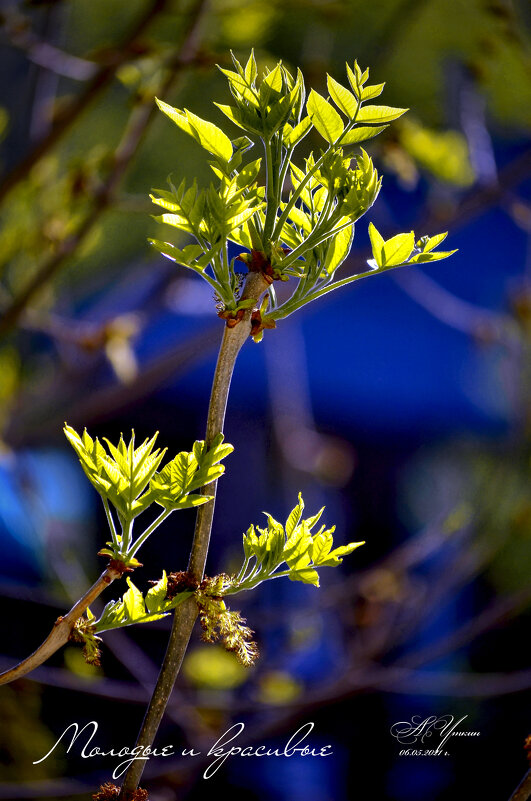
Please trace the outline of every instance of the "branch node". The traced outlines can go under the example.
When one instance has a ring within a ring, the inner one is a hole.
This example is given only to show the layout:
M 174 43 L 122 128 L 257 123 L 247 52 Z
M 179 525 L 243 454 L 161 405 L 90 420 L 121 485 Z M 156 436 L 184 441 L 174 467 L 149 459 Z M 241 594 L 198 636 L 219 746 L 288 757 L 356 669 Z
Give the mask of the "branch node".
M 92 797 L 94 801 L 117 801 L 120 797 L 120 788 L 109 782 L 104 783 Z M 122 801 L 149 801 L 148 792 L 141 788 L 128 792 L 123 796 Z

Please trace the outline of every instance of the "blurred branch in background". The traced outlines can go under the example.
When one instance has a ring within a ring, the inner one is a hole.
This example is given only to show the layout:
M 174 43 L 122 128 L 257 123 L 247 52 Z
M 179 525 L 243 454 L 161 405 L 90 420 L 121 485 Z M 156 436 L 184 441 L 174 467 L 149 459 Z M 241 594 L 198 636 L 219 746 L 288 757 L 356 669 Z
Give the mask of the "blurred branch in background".
M 164 77 L 160 79 L 160 83 L 138 101 L 131 113 L 121 140 L 113 156 L 113 163 L 105 181 L 96 191 L 92 199 L 92 208 L 74 232 L 62 242 L 53 256 L 39 268 L 27 286 L 4 312 L 0 321 L 0 338 L 12 329 L 29 303 L 45 284 L 51 280 L 86 239 L 105 210 L 113 203 L 116 192 L 127 168 L 134 157 L 150 123 L 155 116 L 154 96 L 159 93 L 164 96 L 170 91 L 181 71 L 192 64 L 199 50 L 199 24 L 206 5 L 206 0 L 197 0 L 187 21 L 180 46 L 170 59 L 161 65 Z M 152 19 L 154 15 L 160 13 L 166 5 L 166 0 L 157 0 L 136 29 L 132 42 Z M 93 81 L 92 92 L 98 91 L 111 80 L 118 65 L 123 62 L 123 53 L 120 61 L 111 68 L 102 69 L 99 78 Z M 88 101 L 79 99 L 77 107 L 71 109 L 68 119 L 72 122 Z M 26 174 L 38 157 L 34 155 L 27 159 L 28 166 L 20 169 L 18 180 Z M 50 134 L 46 141 L 54 142 L 67 126 L 63 121 L 55 133 L 55 138 Z M 8 177 L 4 184 L 10 188 L 16 180 Z M 41 145 L 39 156 L 51 145 Z
M 32 168 L 48 151 L 52 149 L 90 104 L 97 99 L 99 94 L 105 90 L 113 80 L 119 67 L 143 50 L 143 38 L 148 28 L 165 9 L 169 4 L 168 0 L 152 0 L 146 7 L 140 18 L 129 33 L 113 51 L 107 53 L 108 63 L 103 64 L 92 78 L 88 86 L 64 107 L 56 113 L 50 131 L 38 142 L 27 156 L 7 174 L 0 186 L 0 202 L 15 185 L 26 177 Z M 35 42 L 29 28 L 30 24 L 20 13 L 7 11 L 3 15 L 8 37 L 14 38 L 19 47 L 22 41 L 25 48 L 34 56 Z M 40 65 L 54 70 L 51 65 Z M 39 43 L 41 52 L 43 43 Z

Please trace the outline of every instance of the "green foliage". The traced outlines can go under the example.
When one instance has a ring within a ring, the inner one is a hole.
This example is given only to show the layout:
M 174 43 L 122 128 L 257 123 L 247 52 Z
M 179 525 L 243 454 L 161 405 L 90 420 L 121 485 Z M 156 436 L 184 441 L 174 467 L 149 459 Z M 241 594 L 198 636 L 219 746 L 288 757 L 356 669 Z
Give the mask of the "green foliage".
M 457 250 L 432 252 L 446 238 L 447 234 L 443 233 L 432 237 L 425 236 L 415 243 L 414 232 L 399 234 L 385 241 L 374 225 L 369 223 L 369 232 L 374 259 L 368 262 L 373 269 L 382 271 L 390 268 L 407 264 L 422 263 L 444 259 L 452 255 Z
M 167 450 L 153 450 L 157 435 L 143 442 L 141 446 L 135 449 L 134 431 L 128 446 L 121 437 L 117 447 L 106 439 L 108 452 L 96 437 L 94 441 L 85 430 L 81 437 L 72 428 L 65 424 L 65 435 L 76 452 L 86 476 L 101 496 L 106 498 L 114 505 L 122 519 L 132 519 L 145 509 L 145 503 L 140 496 L 154 475 Z
M 220 594 L 227 595 L 253 588 L 265 580 L 286 576 L 291 580 L 319 586 L 319 568 L 339 565 L 344 557 L 364 543 L 359 542 L 333 548 L 333 534 L 336 526 L 327 529 L 324 524 L 312 535 L 312 530 L 319 521 L 324 511 L 324 507 L 316 514 L 306 519 L 302 518 L 304 503 L 300 493 L 297 506 L 293 509 L 284 525 L 267 514 L 267 529 L 251 525 L 243 536 L 244 562 L 238 575 L 230 578 L 229 582 L 222 589 Z M 284 570 L 278 570 L 283 564 L 287 565 Z
M 102 639 L 98 635 L 103 632 L 136 624 L 152 622 L 165 617 L 193 593 L 185 591 L 178 593 L 174 598 L 168 598 L 168 580 L 165 570 L 163 576 L 145 595 L 135 586 L 128 576 L 126 580 L 129 588 L 120 600 L 108 602 L 98 620 L 88 607 L 85 615 L 77 620 L 71 635 L 72 640 L 83 644 L 83 654 L 87 663 L 94 665 L 100 665 L 101 652 L 99 645 Z
M 130 578 L 126 578 L 129 588 L 120 600 L 107 603 L 99 619 L 93 621 L 93 631 L 97 634 L 102 632 L 135 624 L 152 622 L 166 616 L 187 597 L 193 593 L 189 592 L 181 592 L 172 599 L 167 599 L 167 576 L 165 570 L 161 579 L 143 596 L 141 591 L 134 585 Z
M 107 450 L 97 438 L 93 440 L 85 429 L 82 437 L 72 428 L 65 424 L 64 432 L 79 458 L 82 467 L 87 477 L 102 498 L 108 521 L 112 539 L 100 553 L 123 562 L 130 567 L 136 567 L 139 563 L 134 557 L 140 547 L 161 522 L 174 510 L 198 506 L 211 500 L 211 496 L 194 492 L 218 479 L 224 473 L 224 466 L 219 463 L 233 451 L 232 446 L 223 442 L 223 435 L 218 435 L 209 449 L 203 441 L 196 441 L 191 452 L 182 452 L 158 471 L 167 450 L 154 449 L 157 433 L 136 449 L 134 431 L 128 445 L 121 437 L 117 447 L 106 439 Z M 133 541 L 133 523 L 135 518 L 154 503 L 160 505 L 165 511 Z M 115 508 L 122 533 L 117 533 L 109 502 Z
M 170 590 L 166 573 L 144 596 L 127 577 L 129 588 L 121 600 L 108 602 L 97 621 L 90 610 L 76 625 L 73 638 L 84 643 L 84 652 L 88 661 L 99 664 L 99 634 L 112 629 L 161 619 L 193 593 L 199 610 L 204 641 L 213 642 L 220 640 L 226 650 L 234 652 L 239 662 L 246 666 L 253 665 L 258 655 L 258 649 L 252 638 L 253 633 L 239 612 L 230 610 L 225 604 L 224 597 L 252 588 L 269 579 L 287 577 L 291 580 L 319 586 L 319 569 L 340 565 L 344 557 L 364 543 L 352 543 L 334 548 L 333 535 L 336 527 L 326 528 L 325 524 L 312 534 L 324 511 L 324 507 L 313 516 L 303 519 L 304 501 L 299 493 L 298 505 L 291 511 L 284 526 L 267 513 L 267 528 L 251 525 L 243 537 L 244 562 L 237 576 L 230 576 L 224 573 L 203 580 L 199 586 L 182 581 Z M 218 460 L 228 453 L 230 447 L 220 441 L 201 459 L 200 447 L 196 448 L 196 458 L 203 467 L 191 471 L 192 485 L 204 475 L 209 477 Z M 180 487 L 186 481 L 188 460 L 177 457 Z M 186 579 L 188 574 L 182 572 L 179 577 Z
M 156 502 L 166 509 L 180 509 L 199 505 L 205 502 L 205 495 L 191 494 L 196 490 L 217 480 L 224 472 L 225 468 L 220 462 L 233 451 L 232 445 L 223 442 L 223 435 L 219 434 L 214 440 L 209 450 L 203 441 L 196 441 L 191 452 L 181 452 L 157 474 L 153 478 L 151 482 L 151 491 Z
M 354 224 L 372 207 L 382 183 L 367 152 L 353 156 L 344 150 L 376 136 L 408 109 L 366 103 L 382 94 L 384 84 L 368 85 L 369 70 L 362 71 L 357 62 L 347 66 L 348 87 L 327 75 L 328 99 L 312 89 L 307 97 L 302 71 L 292 74 L 282 62 L 259 76 L 253 51 L 244 66 L 233 56 L 234 70 L 220 68 L 228 82 L 234 104 L 216 104 L 221 112 L 246 135 L 230 139 L 220 128 L 185 109 L 178 109 L 158 100 L 158 108 L 214 158 L 209 163 L 218 181 L 199 191 L 195 182 L 187 187 L 186 182 L 151 196 L 154 203 L 166 210 L 157 220 L 191 235 L 198 243 L 180 249 L 168 241 L 149 240 L 163 255 L 201 275 L 214 289 L 221 304 L 220 316 L 235 318 L 240 306 L 241 284 L 226 250 L 229 240 L 247 249 L 237 258 L 248 266 L 249 271 L 263 272 L 268 281 L 295 279 L 293 292 L 279 304 L 271 285 L 252 334 L 258 340 L 264 327 L 275 328 L 275 322 L 329 291 L 379 271 L 405 263 L 413 251 L 414 240 L 406 257 L 401 258 L 414 234 L 401 235 L 400 261 L 391 244 L 392 256 L 374 260 L 370 271 L 335 282 L 335 274 L 350 252 L 354 236 Z M 294 150 L 312 128 L 324 139 L 325 148 L 308 156 L 300 166 L 293 159 Z M 246 161 L 245 153 L 259 147 L 262 156 Z M 289 193 L 284 200 L 287 178 L 292 179 Z M 265 183 L 260 183 L 263 160 Z

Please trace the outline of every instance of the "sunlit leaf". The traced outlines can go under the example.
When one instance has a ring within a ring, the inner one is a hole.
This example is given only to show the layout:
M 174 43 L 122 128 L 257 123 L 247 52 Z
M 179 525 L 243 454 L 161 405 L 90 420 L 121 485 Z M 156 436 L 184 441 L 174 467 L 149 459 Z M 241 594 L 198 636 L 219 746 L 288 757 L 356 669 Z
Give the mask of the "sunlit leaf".
M 335 110 L 318 92 L 312 89 L 307 102 L 307 111 L 312 123 L 327 142 L 332 143 L 337 141 L 343 132 L 344 128 L 340 115 Z
M 286 143 L 291 147 L 293 147 L 299 143 L 306 135 L 310 130 L 312 126 L 312 122 L 310 117 L 306 116 L 295 126 L 286 138 Z
M 386 125 L 375 127 L 365 126 L 359 126 L 348 132 L 342 137 L 341 142 L 342 145 L 357 144 L 374 137 L 386 129 L 389 126 Z
M 161 100 L 155 98 L 158 108 L 164 113 L 185 132 L 193 136 L 193 131 L 186 114 L 182 111 L 173 107 Z
M 325 260 L 323 266 L 324 272 L 331 276 L 337 270 L 347 257 L 351 249 L 354 236 L 354 225 L 350 225 L 332 237 L 328 246 Z
M 291 581 L 300 581 L 306 584 L 310 584 L 319 587 L 319 574 L 315 569 L 307 567 L 297 568 L 291 569 L 288 576 Z
M 373 85 L 364 86 L 361 93 L 361 97 L 362 101 L 372 99 L 379 96 L 382 92 L 385 86 L 385 83 L 382 83 Z
M 359 103 L 355 96 L 346 88 L 339 83 L 331 76 L 327 74 L 327 84 L 329 93 L 332 99 L 338 107 L 349 119 L 353 119 L 355 117 L 358 110 Z
M 405 108 L 397 108 L 386 106 L 367 105 L 361 107 L 357 117 L 358 122 L 367 124 L 368 123 L 380 124 L 390 122 L 398 118 L 409 110 Z
M 193 133 L 199 144 L 211 153 L 223 161 L 228 162 L 231 158 L 233 154 L 233 150 L 231 141 L 227 135 L 218 127 L 212 123 L 201 118 L 186 109 L 186 115 Z
M 383 267 L 384 255 L 383 251 L 384 247 L 384 239 L 375 227 L 371 221 L 368 228 L 372 249 L 373 255 L 378 267 Z

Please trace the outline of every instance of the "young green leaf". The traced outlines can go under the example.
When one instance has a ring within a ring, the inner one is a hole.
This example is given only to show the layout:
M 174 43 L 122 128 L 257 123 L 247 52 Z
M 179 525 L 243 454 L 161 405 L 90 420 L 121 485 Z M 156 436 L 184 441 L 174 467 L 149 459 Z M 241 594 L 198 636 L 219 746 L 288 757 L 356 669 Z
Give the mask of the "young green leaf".
M 367 105 L 361 107 L 357 117 L 358 122 L 367 124 L 371 123 L 379 125 L 390 122 L 397 119 L 410 109 L 404 108 L 396 108 L 385 106 Z
M 415 241 L 414 232 L 399 234 L 386 241 L 385 242 L 381 236 L 372 223 L 369 226 L 369 233 L 375 262 L 378 267 L 385 268 L 402 265 L 407 262 L 413 251 Z
M 386 241 L 383 249 L 384 263 L 382 266 L 388 267 L 397 266 L 405 263 L 409 258 L 413 250 L 415 241 L 414 232 L 399 234 Z
M 329 552 L 326 558 L 322 557 L 318 564 L 321 566 L 337 566 L 343 561 L 343 557 L 351 553 L 365 543 L 359 542 L 357 543 L 351 543 L 344 546 L 340 546 L 334 550 Z
M 127 447 L 122 437 L 117 447 L 107 440 L 108 454 L 97 439 L 93 442 L 86 431 L 81 439 L 72 427 L 65 425 L 64 432 L 76 451 L 86 475 L 102 497 L 110 500 L 124 520 L 133 520 L 145 507 L 136 500 L 143 491 L 160 465 L 166 451 L 153 450 L 157 434 L 151 440 L 147 440 L 138 448 L 134 449 L 134 431 Z
M 340 231 L 332 237 L 329 241 L 323 265 L 323 273 L 331 277 L 344 261 L 350 252 L 354 236 L 354 225 L 350 225 Z
M 375 137 L 408 109 L 364 104 L 381 94 L 384 83 L 368 85 L 369 70 L 346 64 L 350 88 L 328 75 L 328 100 L 312 89 L 303 115 L 306 93 L 301 71 L 294 77 L 281 62 L 259 76 L 253 52 L 243 65 L 233 56 L 234 70 L 221 69 L 228 81 L 233 100 L 232 106 L 217 104 L 221 111 L 248 135 L 231 143 L 222 130 L 186 111 L 159 103 L 160 108 L 181 128 L 193 136 L 217 158 L 210 164 L 219 183 L 205 190 L 182 186 L 170 193 L 159 193 L 155 202 L 165 210 L 160 220 L 192 235 L 205 252 L 189 255 L 171 245 L 155 244 L 164 255 L 194 270 L 210 284 L 220 301 L 217 311 L 231 326 L 238 324 L 240 280 L 227 249 L 229 240 L 247 251 L 236 258 L 263 273 L 268 282 L 293 278 L 293 290 L 276 299 L 272 284 L 258 315 L 254 317 L 251 335 L 258 342 L 265 327 L 275 327 L 275 323 L 318 297 L 359 278 L 355 275 L 334 283 L 333 278 L 352 245 L 351 226 L 373 205 L 382 181 L 365 151 L 354 160 L 345 156 L 344 149 Z M 451 251 L 431 255 L 426 245 L 410 251 L 410 233 L 382 244 L 370 267 L 389 268 L 405 263 L 419 263 L 443 259 Z M 311 153 L 300 166 L 293 159 L 294 150 L 313 125 L 327 143 L 317 154 Z M 253 143 L 266 151 L 262 170 L 257 159 L 246 165 L 243 156 Z M 291 174 L 292 188 L 286 197 L 286 182 Z
M 286 144 L 290 147 L 294 147 L 302 141 L 312 127 L 312 122 L 309 116 L 306 116 L 293 128 L 285 138 Z
M 357 144 L 367 140 L 376 136 L 387 128 L 387 124 L 379 127 L 361 126 L 357 127 L 352 130 L 347 132 L 341 139 L 341 144 L 344 145 Z
M 447 238 L 448 232 L 446 232 L 427 238 L 426 242 L 422 248 L 423 252 L 429 252 L 439 245 Z
M 166 616 L 189 596 L 192 592 L 180 592 L 172 599 L 167 599 L 167 576 L 164 570 L 161 580 L 146 594 L 145 600 L 140 590 L 133 583 L 130 578 L 126 579 L 129 588 L 119 601 L 110 601 L 105 607 L 99 619 L 93 623 L 93 633 L 99 633 L 140 623 L 146 623 L 158 620 Z
M 233 149 L 231 141 L 228 137 L 222 130 L 212 123 L 201 118 L 186 109 L 185 112 L 193 134 L 200 145 L 222 161 L 227 162 L 230 160 L 233 154 Z
M 311 584 L 319 588 L 319 575 L 317 571 L 310 567 L 302 567 L 300 568 L 295 568 L 291 569 L 288 575 L 288 578 L 293 581 L 300 581 L 307 584 Z
M 385 241 L 371 221 L 368 230 L 371 243 L 373 256 L 378 267 L 382 267 L 384 262 L 384 247 Z
M 254 53 L 254 49 L 252 49 L 244 71 L 244 75 L 248 85 L 252 85 L 257 77 L 257 67 L 255 58 Z
M 296 507 L 291 511 L 286 522 L 285 529 L 286 536 L 289 538 L 299 523 L 304 509 L 304 503 L 301 492 L 298 496 L 298 503 Z
M 421 263 L 426 263 L 441 260 L 449 257 L 457 252 L 455 248 L 454 250 L 448 251 L 425 252 L 413 255 L 409 261 L 408 264 Z
M 339 109 L 351 120 L 355 117 L 358 111 L 359 103 L 355 96 L 346 88 L 329 75 L 327 75 L 327 84 L 329 93 L 332 99 Z
M 362 101 L 372 99 L 379 96 L 382 92 L 385 86 L 385 83 L 382 83 L 373 85 L 366 86 L 362 89 L 361 96 Z
M 312 89 L 307 102 L 307 111 L 313 125 L 328 143 L 332 143 L 336 142 L 343 132 L 344 128 L 341 118 L 337 112 L 319 93 Z
M 178 509 L 196 506 L 211 500 L 210 495 L 194 495 L 190 493 L 217 480 L 224 473 L 225 467 L 219 463 L 234 450 L 232 445 L 223 442 L 223 435 L 219 434 L 215 439 L 210 449 L 206 449 L 204 441 L 197 441 L 194 445 L 192 452 L 181 452 L 159 472 L 152 477 L 149 493 L 150 499 L 167 509 Z
M 268 529 L 250 526 L 243 536 L 243 544 L 245 561 L 238 575 L 229 577 L 221 594 L 234 594 L 240 591 L 251 589 L 266 580 L 287 575 L 292 581 L 301 581 L 319 586 L 318 568 L 324 566 L 336 566 L 341 563 L 341 557 L 350 552 L 363 543 L 353 543 L 337 548 L 332 552 L 334 527 L 327 529 L 323 525 L 313 537 L 311 531 L 321 517 L 324 507 L 310 518 L 302 519 L 304 501 L 299 493 L 298 504 L 290 513 L 284 526 L 267 514 Z M 280 569 L 284 565 L 287 569 Z
M 154 98 L 159 109 L 165 114 L 180 128 L 191 136 L 193 136 L 192 128 L 188 119 L 185 113 L 179 109 L 175 108 L 161 100 Z

